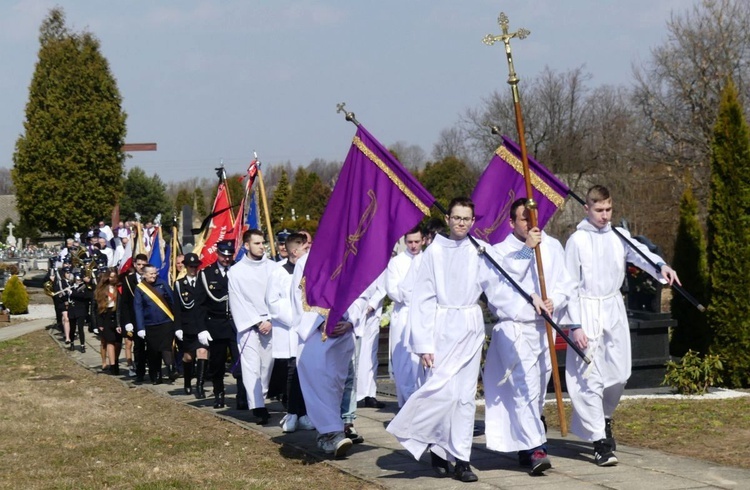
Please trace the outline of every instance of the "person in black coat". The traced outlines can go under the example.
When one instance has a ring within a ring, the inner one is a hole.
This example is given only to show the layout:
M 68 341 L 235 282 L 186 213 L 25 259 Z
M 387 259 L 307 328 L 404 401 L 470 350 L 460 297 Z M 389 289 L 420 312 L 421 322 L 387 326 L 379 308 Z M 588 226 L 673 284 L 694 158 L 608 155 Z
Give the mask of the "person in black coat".
M 183 354 L 183 364 L 184 390 L 185 394 L 193 394 L 191 386 L 195 363 L 196 386 L 195 397 L 201 399 L 205 398 L 204 383 L 206 369 L 208 361 L 208 348 L 199 342 L 198 334 L 205 329 L 203 316 L 200 308 L 196 303 L 196 293 L 198 269 L 202 263 L 195 253 L 189 253 L 184 256 L 184 265 L 188 275 L 174 282 L 174 292 L 175 336 L 179 345 L 179 349 Z
M 70 298 L 70 304 L 68 310 L 68 314 L 71 327 L 73 330 L 77 329 L 79 339 L 82 353 L 86 351 L 85 344 L 84 327 L 85 321 L 89 312 L 91 302 L 93 298 L 93 289 L 90 278 L 86 276 L 82 276 L 80 270 L 74 276 L 74 280 L 71 291 Z M 74 351 L 74 343 L 71 341 L 69 349 Z
M 135 327 L 134 295 L 139 282 L 141 281 L 143 269 L 148 263 L 148 257 L 144 254 L 137 254 L 133 261 L 134 273 L 126 276 L 122 282 L 122 292 L 119 299 L 120 302 L 118 306 L 119 318 L 119 324 L 125 327 L 126 334 L 126 356 L 127 358 L 128 341 L 127 339 L 131 339 L 135 368 L 135 381 L 139 383 L 144 381 L 146 369 L 146 341 L 136 336 L 134 331 Z

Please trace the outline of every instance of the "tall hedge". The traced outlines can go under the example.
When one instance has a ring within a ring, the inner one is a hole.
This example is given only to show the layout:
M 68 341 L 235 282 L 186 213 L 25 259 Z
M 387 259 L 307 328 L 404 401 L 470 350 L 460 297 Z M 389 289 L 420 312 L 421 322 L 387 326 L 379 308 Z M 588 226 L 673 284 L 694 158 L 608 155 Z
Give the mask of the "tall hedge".
M 710 298 L 708 310 L 708 320 L 713 333 L 711 352 L 720 355 L 725 370 L 723 378 L 726 384 L 731 387 L 750 386 L 750 134 L 734 84 L 730 80 L 723 91 L 712 144 L 708 229 L 708 259 L 710 283 Z
M 11 314 L 19 314 L 28 312 L 29 300 L 29 296 L 24 285 L 18 276 L 14 274 L 7 282 L 3 291 L 2 296 L 3 305 L 9 310 Z
M 680 201 L 680 216 L 674 249 L 673 266 L 678 273 L 684 288 L 693 294 L 702 305 L 706 303 L 708 274 L 706 243 L 704 233 L 698 218 L 698 204 L 691 187 L 687 187 Z M 678 321 L 678 326 L 674 329 L 670 341 L 670 355 L 683 357 L 690 349 L 702 355 L 707 354 L 711 341 L 711 333 L 708 327 L 706 315 L 700 313 L 679 294 L 673 294 L 671 302 L 672 317 Z

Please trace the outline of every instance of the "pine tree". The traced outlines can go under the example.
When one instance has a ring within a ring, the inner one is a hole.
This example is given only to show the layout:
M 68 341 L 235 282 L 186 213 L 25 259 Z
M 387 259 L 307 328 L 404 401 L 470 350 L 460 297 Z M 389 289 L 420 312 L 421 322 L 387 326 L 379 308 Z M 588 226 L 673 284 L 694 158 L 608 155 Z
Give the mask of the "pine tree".
M 692 293 L 697 300 L 704 305 L 706 298 L 708 271 L 706 253 L 706 241 L 698 217 L 698 205 L 691 188 L 687 187 L 680 201 L 680 219 L 675 241 L 673 266 L 678 272 L 684 288 Z M 679 294 L 673 294 L 671 302 L 672 317 L 677 320 L 678 324 L 670 339 L 670 355 L 682 357 L 690 350 L 707 355 L 711 339 L 705 315 L 697 312 L 693 306 Z
M 197 216 L 202 219 L 208 215 L 208 211 L 205 199 L 205 195 L 203 189 L 197 186 L 194 191 L 194 208 Z
M 128 173 L 124 183 L 124 193 L 120 205 L 121 215 L 130 219 L 134 217 L 135 213 L 139 213 L 144 222 L 154 219 L 157 214 L 162 214 L 162 223 L 168 223 L 171 218 L 172 205 L 166 193 L 166 186 L 157 174 L 150 177 L 139 167 L 134 167 Z
M 290 189 L 287 172 L 282 169 L 280 179 L 273 193 L 272 201 L 270 205 L 271 223 L 274 230 L 275 230 L 284 218 L 289 219 L 289 211 Z
M 723 378 L 729 387 L 747 386 L 750 382 L 750 285 L 750 134 L 733 82 L 729 81 L 722 94 L 712 145 L 708 229 L 708 259 L 710 283 L 710 298 L 708 310 L 708 320 L 713 333 L 712 353 L 720 355 L 725 370 Z
M 100 216 L 108 215 L 121 195 L 125 154 L 121 151 L 126 131 L 126 116 L 121 107 L 122 100 L 107 61 L 101 53 L 99 41 L 89 32 L 73 33 L 66 28 L 64 12 L 56 7 L 41 24 L 38 59 L 30 86 L 23 133 L 16 142 L 12 175 L 15 187 L 19 214 L 26 218 L 28 226 L 51 232 L 69 232 L 86 228 Z

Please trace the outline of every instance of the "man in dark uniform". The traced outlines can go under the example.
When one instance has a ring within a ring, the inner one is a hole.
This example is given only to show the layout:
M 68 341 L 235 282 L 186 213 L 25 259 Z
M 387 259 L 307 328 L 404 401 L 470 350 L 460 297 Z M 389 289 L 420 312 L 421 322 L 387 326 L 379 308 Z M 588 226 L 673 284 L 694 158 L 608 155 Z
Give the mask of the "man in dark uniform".
M 209 342 L 209 358 L 208 375 L 212 382 L 214 391 L 214 408 L 219 409 L 225 406 L 225 399 L 224 376 L 226 372 L 227 350 L 231 352 L 234 363 L 233 375 L 237 380 L 237 410 L 248 410 L 247 395 L 241 379 L 241 372 L 239 364 L 239 351 L 236 339 L 236 331 L 232 317 L 228 299 L 228 281 L 227 272 L 232 264 L 235 253 L 234 240 L 225 240 L 217 243 L 217 261 L 199 272 L 196 290 L 196 304 L 200 305 L 205 315 L 205 321 L 206 335 L 199 334 L 199 340 L 207 338 Z
M 288 253 L 286 249 L 286 241 L 289 236 L 292 233 L 286 229 L 283 230 L 277 233 L 276 238 L 278 250 L 277 251 L 277 256 L 273 259 L 277 262 L 285 261 L 288 257 Z
M 184 264 L 187 274 L 175 282 L 174 291 L 175 335 L 178 341 L 179 350 L 183 356 L 184 393 L 188 395 L 192 393 L 191 383 L 193 375 L 194 359 L 195 361 L 196 388 L 195 393 L 197 399 L 205 399 L 204 382 L 208 356 L 207 346 L 201 345 L 197 334 L 205 330 L 204 319 L 195 301 L 198 269 L 201 264 L 199 257 L 193 253 L 189 253 L 184 256 Z
M 137 254 L 133 262 L 135 273 L 126 276 L 123 282 L 122 293 L 120 296 L 120 305 L 118 309 L 120 313 L 120 324 L 125 326 L 127 338 L 132 339 L 133 345 L 133 352 L 135 368 L 135 382 L 139 383 L 144 381 L 146 366 L 146 344 L 144 340 L 134 335 L 135 314 L 134 307 L 134 296 L 137 287 L 142 278 L 143 269 L 148 263 L 148 257 L 144 254 Z

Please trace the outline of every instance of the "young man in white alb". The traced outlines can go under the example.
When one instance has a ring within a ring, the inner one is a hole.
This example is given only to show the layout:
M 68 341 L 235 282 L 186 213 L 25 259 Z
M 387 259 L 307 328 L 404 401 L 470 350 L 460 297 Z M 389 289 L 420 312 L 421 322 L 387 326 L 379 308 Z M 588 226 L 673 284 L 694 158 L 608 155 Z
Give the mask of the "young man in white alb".
M 552 373 L 549 347 L 544 319 L 537 315 L 531 305 L 526 305 L 511 316 L 505 313 L 512 310 L 512 305 L 505 305 L 498 310 L 499 321 L 493 328 L 491 344 L 487 352 L 483 376 L 486 402 L 485 432 L 488 449 L 504 452 L 518 452 L 520 465 L 530 467 L 532 474 L 541 474 L 552 466 L 547 454 L 545 428 L 542 412 L 546 390 Z M 559 242 L 537 228 L 531 228 L 526 198 L 519 198 L 511 206 L 509 224 L 513 232 L 493 248 L 503 259 L 501 265 L 524 291 L 541 294 L 535 250 L 541 249 L 547 295 L 545 303 L 554 321 L 558 324 L 568 300 L 576 297 L 576 284 L 566 270 L 564 250 Z M 517 297 L 497 298 L 488 293 L 488 299 L 494 306 L 503 306 L 504 301 L 517 301 Z
M 424 236 L 420 225 L 405 235 L 406 250 L 391 259 L 388 265 L 386 275 L 386 292 L 393 302 L 389 332 L 389 350 L 398 403 L 399 407 L 403 406 L 406 401 L 417 388 L 417 381 L 420 359 L 411 349 L 409 345 L 410 336 L 407 327 L 408 314 L 412 291 L 413 281 L 406 280 L 411 268 L 416 268 L 410 275 L 415 278 L 422 256 L 422 248 L 424 244 Z
M 617 230 L 661 268 L 661 274 L 617 235 L 610 224 L 612 213 L 612 200 L 606 187 L 595 185 L 587 192 L 585 209 L 588 216 L 577 225 L 577 230 L 569 239 L 565 248 L 567 269 L 579 286 L 579 302 L 572 302 L 567 308 L 572 312 L 577 306 L 580 310 L 581 327 L 572 329 L 571 338 L 592 360 L 592 366 L 587 366 L 569 346 L 566 358 L 566 384 L 573 406 L 571 432 L 586 441 L 594 442 L 595 463 L 600 466 L 612 466 L 618 462 L 615 452 L 616 446 L 611 427 L 611 420 L 631 373 L 631 351 L 629 326 L 623 298 L 620 289 L 624 280 L 626 262 L 630 262 L 664 283 L 680 282 L 675 271 L 664 263 L 663 259 L 632 239 L 626 229 Z

